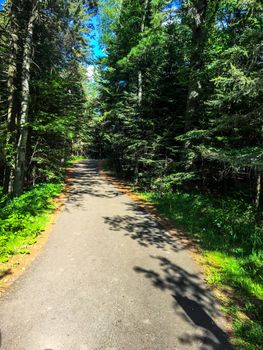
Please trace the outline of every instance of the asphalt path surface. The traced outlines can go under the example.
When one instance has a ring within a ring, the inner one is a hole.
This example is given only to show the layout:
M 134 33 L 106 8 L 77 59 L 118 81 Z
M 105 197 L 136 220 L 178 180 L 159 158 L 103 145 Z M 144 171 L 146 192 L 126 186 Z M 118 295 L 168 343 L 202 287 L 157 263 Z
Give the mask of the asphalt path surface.
M 23 275 L 13 285 L 0 301 L 1 350 L 179 350 L 223 350 L 230 349 L 217 303 L 204 282 L 199 268 L 179 238 L 171 236 L 155 219 L 151 214 L 147 213 L 126 195 L 120 192 L 107 180 L 99 176 L 97 169 L 97 161 L 81 161 L 73 171 L 74 186 L 67 201 L 55 224 L 49 240 L 40 254 Z

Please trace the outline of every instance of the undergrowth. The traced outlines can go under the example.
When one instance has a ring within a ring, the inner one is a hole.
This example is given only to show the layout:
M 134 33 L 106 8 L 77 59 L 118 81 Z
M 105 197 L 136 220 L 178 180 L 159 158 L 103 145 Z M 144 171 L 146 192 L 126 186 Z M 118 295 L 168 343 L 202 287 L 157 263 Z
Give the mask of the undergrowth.
M 59 171 L 59 175 L 54 178 L 55 183 L 40 183 L 29 189 L 19 197 L 11 199 L 0 190 L 0 262 L 7 262 L 11 255 L 28 253 L 28 245 L 34 244 L 39 233 L 44 230 L 49 218 L 49 214 L 55 207 L 53 199 L 62 192 L 64 186 L 62 183 L 66 173 L 67 169 L 79 161 L 86 159 L 82 156 L 72 156 L 67 161 L 65 165 Z
M 0 262 L 6 262 L 11 255 L 22 253 L 28 253 L 27 246 L 31 244 L 35 243 L 37 235 L 44 229 L 48 221 L 50 212 L 54 209 L 55 205 L 52 199 L 62 192 L 63 186 L 62 184 L 45 183 L 37 185 L 23 194 L 19 197 L 8 200 L 4 195 L 0 196 Z
M 217 199 L 201 194 L 195 194 L 179 192 L 162 194 L 151 192 L 145 192 L 140 195 L 155 205 L 160 213 L 164 215 L 172 221 L 181 226 L 197 241 L 203 250 L 207 268 L 208 282 L 216 286 L 231 287 L 231 291 L 224 303 L 224 310 L 232 316 L 235 336 L 235 343 L 238 350 L 256 350 L 263 349 L 263 223 L 258 221 L 252 207 L 244 202 L 231 199 Z

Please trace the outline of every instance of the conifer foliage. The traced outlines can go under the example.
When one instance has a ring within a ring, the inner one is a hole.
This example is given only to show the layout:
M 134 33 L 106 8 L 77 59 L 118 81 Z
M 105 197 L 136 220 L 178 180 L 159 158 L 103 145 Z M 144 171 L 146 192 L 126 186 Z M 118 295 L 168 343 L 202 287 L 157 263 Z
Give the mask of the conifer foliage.
M 100 12 L 103 38 L 107 57 L 102 60 L 100 81 L 101 109 L 104 121 L 100 121 L 104 134 L 103 138 L 105 156 L 111 157 L 117 170 L 137 183 L 153 189 L 174 189 L 181 186 L 209 191 L 239 195 L 252 202 L 257 209 L 260 205 L 263 162 L 262 137 L 262 16 L 262 2 L 257 0 L 240 1 L 236 0 L 191 0 L 177 1 L 155 0 L 113 0 L 101 2 Z
M 0 71 L 1 77 L 0 133 L 1 151 L 0 159 L 1 167 L 1 181 L 5 192 L 17 196 L 29 185 L 42 181 L 52 181 L 60 176 L 60 170 L 70 155 L 82 152 L 84 143 L 80 125 L 85 123 L 85 105 L 86 99 L 83 84 L 85 76 L 85 64 L 89 56 L 89 46 L 87 40 L 87 36 L 90 30 L 87 21 L 93 10 L 94 4 L 89 1 L 70 0 L 66 1 L 58 0 L 54 1 L 44 0 L 7 0 L 0 13 L 1 43 L 0 53 L 1 59 Z

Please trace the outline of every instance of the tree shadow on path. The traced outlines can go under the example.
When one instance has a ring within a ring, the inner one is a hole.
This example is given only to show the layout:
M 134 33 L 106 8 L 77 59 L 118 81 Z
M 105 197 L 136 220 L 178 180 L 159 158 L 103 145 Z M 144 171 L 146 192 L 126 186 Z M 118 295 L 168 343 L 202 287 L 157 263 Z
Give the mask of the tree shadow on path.
M 168 230 L 159 222 L 153 217 L 143 208 L 137 205 L 136 203 L 124 202 L 124 203 L 131 213 L 126 215 L 118 215 L 110 217 L 108 216 L 104 217 L 104 222 L 109 225 L 110 230 L 117 232 L 121 232 L 125 235 L 138 242 L 141 246 L 146 247 L 153 246 L 159 249 L 164 249 L 168 248 L 176 252 L 190 248 L 192 246 L 192 242 L 183 240 L 183 235 L 178 229 L 176 236 L 170 234 Z
M 100 198 L 105 199 L 110 199 L 120 195 L 121 193 L 114 189 L 106 189 L 102 186 L 105 184 L 105 180 L 100 178 L 98 166 L 98 161 L 94 160 L 95 161 L 90 160 L 88 161 L 82 161 L 76 164 L 74 168 L 70 173 L 70 177 L 73 181 L 73 185 L 70 191 L 70 194 L 67 200 L 67 203 L 74 206 L 78 208 L 83 206 L 83 197 L 88 195 L 88 196 Z
M 199 328 L 198 332 L 192 333 L 186 333 L 178 338 L 179 341 L 186 349 L 194 347 L 198 344 L 200 350 L 228 350 L 233 349 L 228 340 L 228 335 L 218 326 L 214 320 L 219 320 L 220 316 L 219 307 L 212 293 L 204 282 L 201 273 L 191 272 L 190 266 L 188 270 L 176 264 L 165 257 L 161 256 L 157 257 L 151 257 L 159 262 L 160 269 L 156 271 L 137 266 L 134 268 L 135 272 L 142 274 L 147 278 L 151 280 L 153 286 L 161 291 L 171 291 L 171 295 L 175 311 L 182 319 L 193 326 Z M 132 239 L 145 248 L 152 246 L 159 249 L 160 253 L 165 251 L 169 248 L 176 253 L 187 248 L 187 244 L 182 243 L 181 238 L 170 235 L 164 227 L 150 215 L 136 204 L 127 203 L 131 214 L 123 215 L 118 215 L 111 217 L 104 217 L 104 222 L 109 225 L 111 231 L 119 232 Z
M 200 350 L 231 350 L 232 348 L 228 340 L 227 334 L 217 325 L 213 319 L 219 318 L 218 306 L 215 302 L 212 294 L 202 280 L 201 274 L 191 274 L 181 267 L 175 264 L 168 259 L 160 256 L 151 258 L 158 260 L 161 268 L 162 273 L 160 273 L 137 266 L 134 268 L 135 272 L 142 274 L 151 281 L 153 286 L 161 291 L 171 291 L 171 295 L 174 301 L 173 304 L 178 315 L 184 320 L 201 329 L 204 332 L 197 334 L 192 334 L 186 333 L 178 339 L 186 348 L 196 344 L 200 344 Z

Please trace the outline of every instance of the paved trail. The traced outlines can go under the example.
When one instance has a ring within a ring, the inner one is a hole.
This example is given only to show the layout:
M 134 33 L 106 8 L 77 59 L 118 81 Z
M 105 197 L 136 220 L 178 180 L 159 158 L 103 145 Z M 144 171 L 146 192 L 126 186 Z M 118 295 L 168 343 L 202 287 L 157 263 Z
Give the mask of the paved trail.
M 54 227 L 52 235 L 42 252 L 26 272 L 0 301 L 1 350 L 171 350 L 221 350 L 230 349 L 217 311 L 218 307 L 202 281 L 200 272 L 181 242 L 170 235 L 148 214 L 141 209 L 125 195 L 119 192 L 106 180 L 98 176 L 95 161 L 85 161 L 78 164 L 74 172 L 74 188 Z

